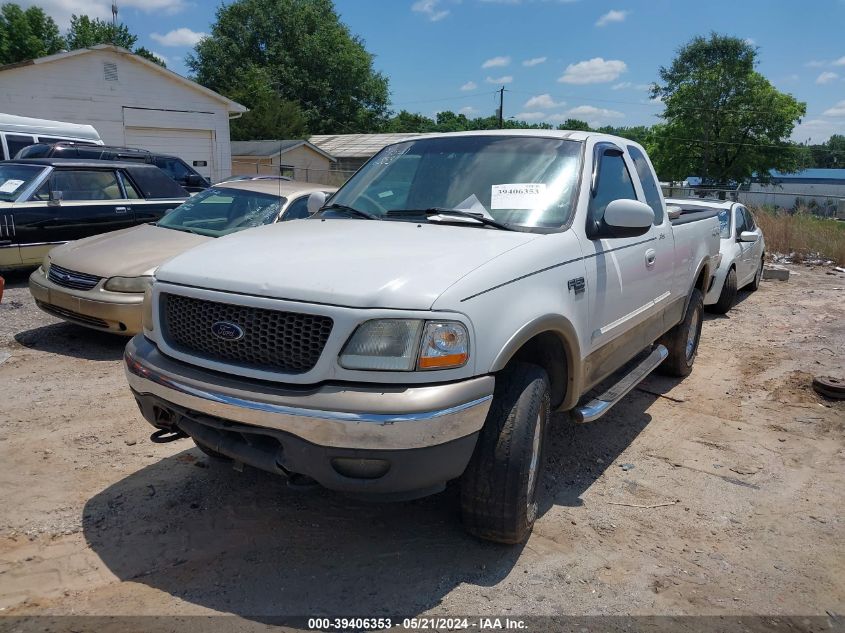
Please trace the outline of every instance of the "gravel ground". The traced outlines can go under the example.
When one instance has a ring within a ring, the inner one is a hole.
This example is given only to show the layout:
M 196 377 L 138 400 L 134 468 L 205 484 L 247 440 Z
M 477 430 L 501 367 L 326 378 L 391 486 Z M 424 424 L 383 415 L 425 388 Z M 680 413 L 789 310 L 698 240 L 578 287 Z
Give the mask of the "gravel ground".
M 527 544 L 516 548 L 475 541 L 461 530 L 454 489 L 413 503 L 367 504 L 322 490 L 305 493 L 287 487 L 283 479 L 247 468 L 243 474 L 211 461 L 186 441 L 154 445 L 124 382 L 120 359 L 125 340 L 60 322 L 36 309 L 21 275 L 11 280 L 0 308 L 0 541 L 0 613 L 20 616 L 73 614 L 146 615 L 234 614 L 254 623 L 278 615 L 536 615 L 551 614 L 820 615 L 830 618 L 845 612 L 844 490 L 845 486 L 845 403 L 823 399 L 809 388 L 813 375 L 845 376 L 845 276 L 827 269 L 793 266 L 789 282 L 765 282 L 756 294 L 741 293 L 739 304 L 725 317 L 708 317 L 695 370 L 683 382 L 653 376 L 598 423 L 576 426 L 558 414 L 546 472 L 544 512 Z

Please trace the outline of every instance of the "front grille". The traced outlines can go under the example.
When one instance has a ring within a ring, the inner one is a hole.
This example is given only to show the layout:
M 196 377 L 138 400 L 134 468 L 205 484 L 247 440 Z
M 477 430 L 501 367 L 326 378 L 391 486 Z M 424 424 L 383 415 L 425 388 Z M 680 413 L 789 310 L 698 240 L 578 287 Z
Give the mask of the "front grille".
M 95 287 L 101 281 L 102 277 L 78 272 L 63 268 L 54 264 L 49 266 L 48 279 L 56 285 L 79 290 L 89 290 Z
M 209 360 L 228 362 L 254 368 L 293 373 L 304 373 L 316 366 L 334 325 L 330 317 L 241 306 L 163 293 L 161 297 L 163 333 L 168 344 L 180 351 L 197 354 Z M 237 340 L 223 338 L 212 332 L 212 326 L 221 323 L 237 325 L 244 334 Z
M 77 322 L 82 324 L 99 328 L 109 329 L 109 325 L 106 321 L 93 316 L 85 315 L 50 304 L 37 301 L 37 305 L 43 310 L 53 315 L 66 320 Z

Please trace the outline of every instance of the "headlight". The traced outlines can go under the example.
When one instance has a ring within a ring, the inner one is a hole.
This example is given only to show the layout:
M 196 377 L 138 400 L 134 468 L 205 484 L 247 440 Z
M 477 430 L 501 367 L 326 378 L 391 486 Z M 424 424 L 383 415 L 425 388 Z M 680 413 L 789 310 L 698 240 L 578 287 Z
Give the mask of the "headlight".
M 105 290 L 116 292 L 133 293 L 144 293 L 151 285 L 153 281 L 153 276 L 143 276 L 141 277 L 113 277 L 108 279 L 104 286 Z
M 49 274 L 50 262 L 49 254 L 46 254 L 42 260 L 41 269 L 44 275 L 46 276 Z
M 142 329 L 150 332 L 154 330 L 153 309 L 152 288 L 152 284 L 145 289 L 142 310 Z
M 393 319 L 368 321 L 360 325 L 344 347 L 339 359 L 341 366 L 348 369 L 410 371 L 414 369 L 423 322 L 418 320 Z
M 447 321 L 428 321 L 401 319 L 369 320 L 359 326 L 345 346 L 339 358 L 340 365 L 347 369 L 393 371 L 431 370 L 461 367 L 468 361 L 469 339 L 465 326 L 460 323 Z

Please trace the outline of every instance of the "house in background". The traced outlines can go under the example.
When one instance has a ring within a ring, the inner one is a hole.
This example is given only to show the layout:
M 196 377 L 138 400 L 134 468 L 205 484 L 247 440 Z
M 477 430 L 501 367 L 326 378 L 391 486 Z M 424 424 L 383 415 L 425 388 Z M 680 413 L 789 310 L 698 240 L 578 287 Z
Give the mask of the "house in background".
M 229 121 L 248 111 L 244 106 L 125 49 L 110 45 L 98 45 L 93 47 L 66 52 L 0 67 L 0 113 L 94 125 L 105 144 L 142 148 L 155 152 L 180 157 L 213 182 L 227 178 L 231 172 Z
M 784 173 L 774 170 L 770 171 L 771 179 L 769 183 L 762 183 L 755 177 L 749 185 L 742 187 L 741 200 L 747 204 L 757 206 L 767 205 L 781 208 L 792 209 L 803 207 L 811 207 L 816 214 L 828 217 L 836 216 L 840 209 L 845 207 L 845 169 L 830 169 L 814 168 L 791 173 Z
M 330 173 L 334 167 L 335 160 L 333 156 L 305 140 L 257 140 L 253 141 L 231 141 L 232 167 L 232 175 L 276 175 L 287 176 L 299 181 L 332 184 Z
M 347 177 L 351 175 L 373 156 L 388 145 L 408 139 L 426 135 L 414 133 L 385 133 L 381 134 L 353 134 L 331 135 L 316 135 L 309 138 L 311 143 L 334 157 L 336 161 L 335 169 L 340 172 L 346 172 Z

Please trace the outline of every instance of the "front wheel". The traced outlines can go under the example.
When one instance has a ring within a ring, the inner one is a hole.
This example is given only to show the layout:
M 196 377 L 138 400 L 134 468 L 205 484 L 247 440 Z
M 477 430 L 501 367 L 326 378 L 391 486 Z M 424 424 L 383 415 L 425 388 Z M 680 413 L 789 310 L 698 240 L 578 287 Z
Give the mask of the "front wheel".
M 695 287 L 691 294 L 688 306 L 683 320 L 662 336 L 659 342 L 667 347 L 669 354 L 659 368 L 660 372 L 667 375 L 682 377 L 690 374 L 696 356 L 700 338 L 702 323 L 703 299 L 702 293 Z
M 529 535 L 537 516 L 540 483 L 545 459 L 546 438 L 550 413 L 550 386 L 546 371 L 538 366 L 526 363 L 517 363 L 497 375 L 493 401 L 473 456 L 461 479 L 461 506 L 464 525 L 470 533 L 484 539 L 510 544 L 523 542 Z
M 728 312 L 734 304 L 737 294 L 737 277 L 735 268 L 731 268 L 727 274 L 717 302 L 709 307 L 709 310 L 715 313 L 724 314 Z

